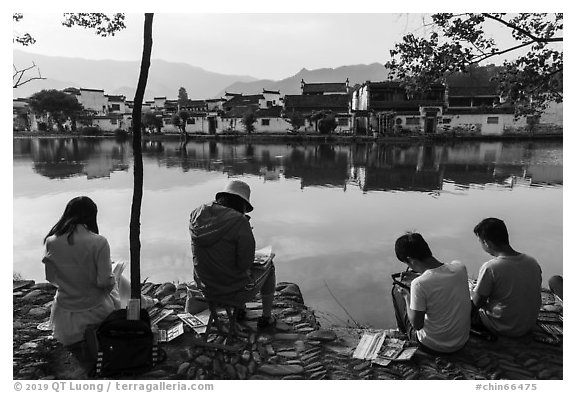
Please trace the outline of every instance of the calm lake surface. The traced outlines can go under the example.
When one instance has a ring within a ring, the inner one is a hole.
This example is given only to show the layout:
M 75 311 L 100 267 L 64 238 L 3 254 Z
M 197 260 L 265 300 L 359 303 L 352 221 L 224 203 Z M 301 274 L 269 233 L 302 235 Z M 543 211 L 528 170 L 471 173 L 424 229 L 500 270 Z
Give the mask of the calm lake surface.
M 466 264 L 470 277 L 476 277 L 481 264 L 490 258 L 481 249 L 472 231 L 477 221 L 490 216 L 502 218 L 508 225 L 512 246 L 537 258 L 542 266 L 544 283 L 552 274 L 563 274 L 562 246 L 563 150 L 562 141 L 423 143 L 415 142 L 399 144 L 241 143 L 206 141 L 190 142 L 184 147 L 177 141 L 146 142 L 144 149 L 144 194 L 141 219 L 142 277 L 154 282 L 193 280 L 188 220 L 191 210 L 212 198 L 233 177 L 246 181 L 252 187 L 252 223 L 258 247 L 271 245 L 276 252 L 277 280 L 300 284 L 306 303 L 316 310 L 324 325 L 345 323 L 349 318 L 335 300 L 334 295 L 357 322 L 381 328 L 393 327 L 395 323 L 390 297 L 391 283 L 390 274 L 403 270 L 403 265 L 395 259 L 393 247 L 396 238 L 408 229 L 421 232 L 440 261 L 460 260 Z M 105 139 L 44 138 L 13 140 L 13 270 L 25 278 L 44 281 L 42 240 L 72 197 L 88 195 L 99 205 L 99 232 L 109 239 L 113 260 L 129 261 L 129 219 L 133 185 L 131 143 Z

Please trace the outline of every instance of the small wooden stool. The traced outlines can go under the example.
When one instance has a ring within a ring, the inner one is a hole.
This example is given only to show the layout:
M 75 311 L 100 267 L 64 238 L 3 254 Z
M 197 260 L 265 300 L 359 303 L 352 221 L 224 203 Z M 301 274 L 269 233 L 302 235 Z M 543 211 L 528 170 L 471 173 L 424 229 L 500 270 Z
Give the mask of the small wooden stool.
M 205 342 L 208 339 L 212 326 L 216 326 L 217 331 L 221 333 L 226 333 L 227 337 L 230 338 L 236 335 L 237 331 L 237 325 L 236 327 L 238 313 L 241 307 L 240 305 L 230 304 L 214 300 L 206 299 L 210 311 L 210 315 L 204 335 L 203 336 Z M 223 325 L 219 318 L 217 310 L 219 307 L 225 309 L 229 323 L 229 327 L 227 332 L 223 329 Z

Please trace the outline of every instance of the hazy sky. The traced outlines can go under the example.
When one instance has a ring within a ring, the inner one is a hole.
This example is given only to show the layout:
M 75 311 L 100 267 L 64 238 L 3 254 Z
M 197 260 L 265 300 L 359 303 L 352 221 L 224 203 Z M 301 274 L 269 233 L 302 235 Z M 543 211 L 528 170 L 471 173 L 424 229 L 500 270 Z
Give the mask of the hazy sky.
M 153 58 L 186 63 L 218 73 L 248 75 L 263 79 L 283 79 L 296 73 L 302 68 L 313 69 L 357 64 L 384 63 L 389 59 L 389 51 L 402 36 L 410 32 L 423 33 L 427 31 L 423 26 L 423 13 L 358 13 L 344 12 L 329 14 L 293 13 L 299 9 L 295 6 L 272 13 L 200 13 L 165 11 L 155 13 L 153 27 Z M 61 25 L 62 13 L 43 11 L 24 12 L 24 18 L 13 26 L 15 32 L 28 32 L 36 38 L 36 44 L 26 47 L 15 45 L 17 49 L 45 55 L 99 59 L 128 60 L 140 60 L 142 47 L 143 13 L 126 13 L 126 29 L 113 37 L 97 37 L 93 31 L 77 27 L 67 28 Z M 500 38 L 504 37 L 505 29 L 493 29 L 494 35 Z

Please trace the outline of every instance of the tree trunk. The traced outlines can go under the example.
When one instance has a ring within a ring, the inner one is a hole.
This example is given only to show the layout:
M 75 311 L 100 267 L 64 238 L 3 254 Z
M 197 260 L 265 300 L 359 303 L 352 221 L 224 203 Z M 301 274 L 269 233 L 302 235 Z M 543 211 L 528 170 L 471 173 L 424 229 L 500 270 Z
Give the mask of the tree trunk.
M 143 190 L 143 170 L 141 136 L 141 121 L 142 105 L 149 72 L 152 46 L 152 31 L 153 13 L 145 13 L 143 48 L 140 72 L 137 88 L 134 99 L 134 106 L 132 115 L 133 135 L 134 173 L 134 184 L 130 223 L 130 232 L 129 236 L 130 240 L 131 299 L 140 299 L 141 295 L 140 284 L 140 249 L 141 245 L 140 240 L 140 218 Z

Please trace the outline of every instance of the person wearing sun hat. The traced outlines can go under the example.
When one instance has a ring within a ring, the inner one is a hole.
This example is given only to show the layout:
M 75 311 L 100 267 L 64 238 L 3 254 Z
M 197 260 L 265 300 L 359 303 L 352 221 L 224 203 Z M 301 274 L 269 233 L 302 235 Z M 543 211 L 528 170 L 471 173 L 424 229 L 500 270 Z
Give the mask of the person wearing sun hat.
M 189 225 L 194 267 L 194 277 L 197 284 L 209 296 L 244 304 L 254 298 L 258 292 L 262 295 L 262 316 L 258 321 L 258 327 L 263 328 L 274 326 L 275 320 L 271 314 L 273 297 L 276 284 L 275 270 L 272 260 L 262 266 L 254 264 L 255 252 L 255 241 L 247 213 L 254 209 L 250 201 L 251 190 L 248 184 L 239 180 L 231 180 L 224 189 L 215 195 L 215 201 L 201 206 L 192 211 Z M 245 312 L 240 312 L 238 316 L 241 320 Z

